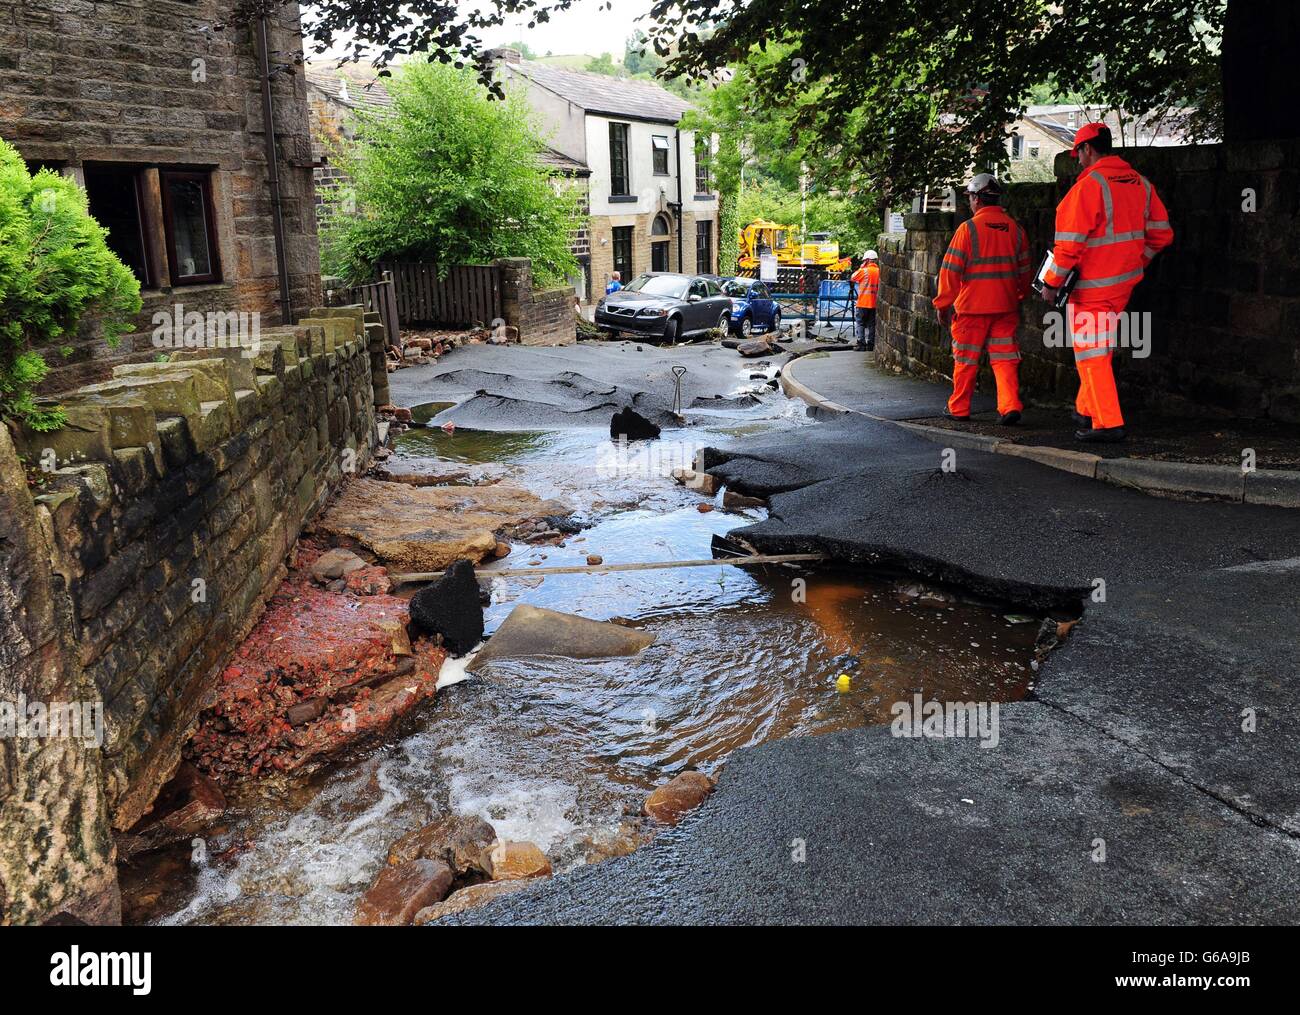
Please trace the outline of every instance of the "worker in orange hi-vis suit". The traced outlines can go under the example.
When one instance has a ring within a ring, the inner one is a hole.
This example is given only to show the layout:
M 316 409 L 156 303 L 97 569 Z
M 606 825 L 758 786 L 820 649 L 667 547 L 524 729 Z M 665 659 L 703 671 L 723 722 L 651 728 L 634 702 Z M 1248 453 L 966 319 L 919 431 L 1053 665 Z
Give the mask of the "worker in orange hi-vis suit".
M 855 316 L 856 348 L 860 351 L 874 351 L 875 340 L 876 312 L 880 281 L 878 258 L 876 251 L 868 250 L 863 253 L 862 264 L 851 277 L 857 291 Z
M 1111 132 L 1104 123 L 1084 124 L 1075 135 L 1072 155 L 1080 161 L 1082 174 L 1057 207 L 1052 264 L 1043 279 L 1042 298 L 1053 303 L 1072 268 L 1079 272 L 1067 305 L 1066 322 L 1080 379 L 1076 408 L 1077 439 L 1086 442 L 1113 442 L 1125 439 L 1125 430 L 1112 365 L 1122 315 L 1133 291 L 1153 257 L 1174 240 L 1167 212 L 1152 183 L 1112 152 Z
M 998 205 L 1003 191 L 995 177 L 981 172 L 970 181 L 966 191 L 973 217 L 958 227 L 944 255 L 939 274 L 938 295 L 933 299 L 941 324 L 950 329 L 953 343 L 953 390 L 945 415 L 956 420 L 968 420 L 981 354 L 987 343 L 996 385 L 999 422 L 1007 426 L 1019 423 L 1023 406 L 1019 395 L 1018 372 L 1020 354 L 1015 335 L 1020 321 L 1019 306 L 1028 293 L 1032 274 L 1028 240 L 1024 229 Z

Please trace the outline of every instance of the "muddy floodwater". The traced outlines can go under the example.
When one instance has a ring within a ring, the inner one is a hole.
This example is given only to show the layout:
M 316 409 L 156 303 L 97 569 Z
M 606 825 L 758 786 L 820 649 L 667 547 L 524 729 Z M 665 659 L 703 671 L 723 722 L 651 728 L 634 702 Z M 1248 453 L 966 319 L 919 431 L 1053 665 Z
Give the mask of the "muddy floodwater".
M 1032 685 L 1036 618 L 902 578 L 872 577 L 839 569 L 769 568 L 759 572 L 723 567 L 493 579 L 486 617 L 490 633 L 519 602 L 626 624 L 654 633 L 656 642 L 637 657 L 590 661 L 555 658 L 497 661 L 471 679 L 447 688 L 390 738 L 290 791 L 247 790 L 210 839 L 122 872 L 129 919 L 171 923 L 351 923 L 357 898 L 374 879 L 394 839 L 448 812 L 481 814 L 504 839 L 533 841 L 548 854 L 558 872 L 595 859 L 626 830 L 649 790 L 688 766 L 714 773 L 734 750 L 772 740 L 887 722 L 897 701 L 1009 701 L 1023 697 Z M 700 513 L 701 496 L 671 481 L 670 469 L 689 463 L 697 446 L 719 445 L 769 428 L 810 425 L 800 404 L 768 391 L 759 405 L 683 431 L 665 431 L 661 442 L 620 448 L 594 429 L 495 433 L 417 427 L 396 438 L 394 457 L 504 465 L 511 482 L 573 505 L 584 528 L 553 547 L 521 545 L 492 567 L 576 564 L 597 553 L 606 563 L 709 558 L 711 538 L 763 517 L 761 510 Z M 422 422 L 444 407 L 434 405 L 415 415 Z

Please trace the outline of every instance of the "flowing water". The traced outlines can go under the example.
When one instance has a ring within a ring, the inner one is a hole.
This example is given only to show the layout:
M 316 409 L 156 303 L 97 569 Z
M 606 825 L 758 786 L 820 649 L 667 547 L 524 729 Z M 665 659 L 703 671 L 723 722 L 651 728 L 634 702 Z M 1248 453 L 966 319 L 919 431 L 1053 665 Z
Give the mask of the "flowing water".
M 627 831 L 648 790 L 688 766 L 714 772 L 736 748 L 888 721 L 898 700 L 1005 701 L 1022 698 L 1032 684 L 1036 623 L 949 591 L 837 569 L 770 568 L 759 571 L 720 567 L 494 579 L 486 617 L 489 634 L 521 601 L 653 632 L 656 641 L 638 657 L 588 661 L 553 658 L 497 661 L 473 678 L 446 688 L 401 731 L 282 796 L 254 790 L 230 810 L 227 823 L 200 846 L 166 853 L 122 875 L 130 917 L 169 923 L 346 923 L 397 837 L 449 812 L 481 814 L 506 839 L 534 841 L 559 871 L 592 860 Z M 521 545 L 495 567 L 581 563 L 592 553 L 609 563 L 711 557 L 710 538 L 762 517 L 763 511 L 700 513 L 701 497 L 670 480 L 670 469 L 690 463 L 696 446 L 715 445 L 768 428 L 810 425 L 800 404 L 768 392 L 760 405 L 641 445 L 620 448 L 593 430 L 494 433 L 415 428 L 397 438 L 395 456 L 505 465 L 512 482 L 572 505 L 586 527 L 559 546 Z M 836 689 L 840 674 L 849 676 L 849 690 Z M 416 417 L 425 420 L 443 407 L 434 405 Z

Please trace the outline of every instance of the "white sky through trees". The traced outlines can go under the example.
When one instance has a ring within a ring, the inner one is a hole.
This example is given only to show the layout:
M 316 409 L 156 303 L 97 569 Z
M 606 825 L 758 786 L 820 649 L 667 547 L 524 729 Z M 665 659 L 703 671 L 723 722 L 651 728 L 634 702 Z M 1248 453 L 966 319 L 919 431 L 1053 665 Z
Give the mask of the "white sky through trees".
M 626 39 L 639 27 L 638 20 L 650 10 L 652 0 L 611 0 L 612 9 L 605 10 L 605 0 L 579 0 L 570 9 L 554 14 L 550 21 L 528 29 L 528 14 L 516 15 L 508 19 L 506 26 L 483 32 L 482 38 L 486 46 L 493 47 L 520 41 L 526 42 L 535 54 L 588 54 L 594 56 L 609 52 L 616 60 L 621 60 Z M 345 51 L 339 43 L 347 40 L 335 39 L 335 45 L 326 55 L 340 55 Z M 304 12 L 310 12 L 311 3 L 303 2 Z M 480 4 L 461 4 L 467 10 Z

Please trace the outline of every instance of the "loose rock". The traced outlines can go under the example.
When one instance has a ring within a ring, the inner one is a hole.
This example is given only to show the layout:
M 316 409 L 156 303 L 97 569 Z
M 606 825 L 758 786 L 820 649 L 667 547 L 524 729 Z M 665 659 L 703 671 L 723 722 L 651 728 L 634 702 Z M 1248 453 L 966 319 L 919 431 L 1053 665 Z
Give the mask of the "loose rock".
M 765 507 L 766 503 L 763 499 L 740 494 L 731 490 L 725 490 L 723 496 L 723 508 L 730 510 L 738 510 Z
M 599 658 L 634 655 L 654 642 L 654 634 L 524 604 L 514 608 L 487 644 L 467 667 L 469 671 L 476 672 L 493 659 L 539 656 L 563 656 L 573 658 Z
M 325 585 L 342 578 L 354 571 L 367 566 L 366 561 L 347 549 L 333 548 L 322 553 L 311 566 L 310 571 L 311 576 L 318 584 Z
M 470 487 L 442 486 L 414 486 L 359 477 L 346 485 L 337 500 L 314 525 L 317 531 L 332 541 L 359 543 L 394 570 L 417 572 L 442 570 L 461 557 L 477 563 L 495 552 L 498 532 L 533 519 L 565 514 L 564 504 L 540 499 L 530 492 L 501 484 Z
M 550 861 L 536 845 L 530 842 L 499 842 L 483 853 L 481 861 L 493 881 L 509 881 L 545 877 L 549 877 L 552 872 Z
M 141 819 L 128 835 L 118 839 L 119 858 L 123 859 L 192 838 L 223 814 L 228 803 L 217 784 L 188 762 L 182 761 L 172 779 L 164 785 L 150 812 Z
M 446 863 L 425 859 L 417 859 L 401 865 L 385 867 L 374 884 L 359 901 L 354 924 L 369 926 L 400 926 L 410 924 L 420 910 L 440 901 L 447 895 L 453 881 L 453 872 Z
M 484 874 L 489 874 L 482 862 L 484 852 L 497 842 L 497 836 L 492 826 L 477 815 L 457 815 L 453 814 L 405 835 L 391 846 L 387 859 L 389 864 L 397 866 L 417 859 L 431 859 L 446 863 L 459 878 L 474 871 Z
M 469 886 L 454 892 L 443 901 L 420 911 L 413 920 L 414 925 L 423 925 L 452 914 L 459 913 L 484 904 L 496 898 L 528 887 L 529 881 L 525 879 L 487 882 Z
M 700 806 L 713 789 L 713 782 L 707 775 L 696 771 L 687 771 L 678 775 L 668 783 L 654 790 L 647 798 L 644 805 L 645 813 L 655 820 L 668 825 L 676 825 L 684 814 Z

